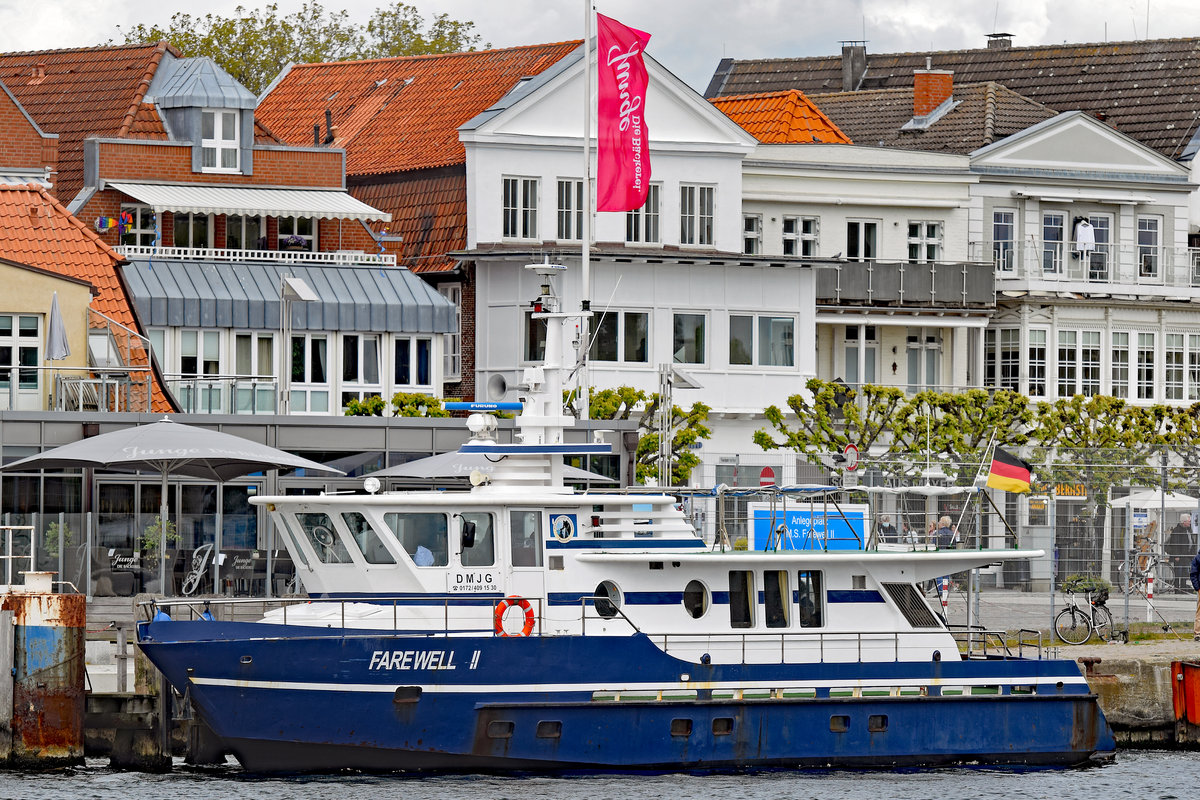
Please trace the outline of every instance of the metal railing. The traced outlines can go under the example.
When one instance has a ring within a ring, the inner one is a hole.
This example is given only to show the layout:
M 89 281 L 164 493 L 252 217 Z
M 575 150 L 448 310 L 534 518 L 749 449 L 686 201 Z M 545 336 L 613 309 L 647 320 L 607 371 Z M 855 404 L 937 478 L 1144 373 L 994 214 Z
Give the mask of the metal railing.
M 841 262 L 815 262 L 817 304 L 854 304 L 920 307 L 964 307 L 995 308 L 995 269 L 988 261 L 912 263 L 868 260 Z
M 971 258 L 981 260 L 990 255 L 998 284 L 1008 280 L 1046 281 L 1058 283 L 1129 284 L 1141 286 L 1200 287 L 1200 248 L 1176 247 L 1158 245 L 1097 243 L 1094 250 L 1080 252 L 1073 241 L 1024 242 L 1004 240 L 987 243 L 974 242 L 970 244 Z
M 394 254 L 366 253 L 359 251 L 301 251 L 279 250 L 254 250 L 223 248 L 204 248 L 164 247 L 124 245 L 113 248 L 119 253 L 130 258 L 170 260 L 195 260 L 233 262 L 252 261 L 291 264 L 385 266 L 395 266 L 396 258 Z
M 279 379 L 274 376 L 242 375 L 197 375 L 167 374 L 165 378 L 166 383 L 179 404 L 182 412 L 196 414 L 275 414 L 279 406 Z

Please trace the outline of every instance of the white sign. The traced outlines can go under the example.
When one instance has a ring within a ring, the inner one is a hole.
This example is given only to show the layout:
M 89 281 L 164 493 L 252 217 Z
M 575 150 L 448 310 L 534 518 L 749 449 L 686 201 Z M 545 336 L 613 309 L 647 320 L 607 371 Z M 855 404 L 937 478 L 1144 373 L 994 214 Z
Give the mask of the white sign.
M 500 591 L 497 573 L 493 571 L 455 571 L 447 574 L 447 592 L 451 594 L 468 593 L 495 593 Z

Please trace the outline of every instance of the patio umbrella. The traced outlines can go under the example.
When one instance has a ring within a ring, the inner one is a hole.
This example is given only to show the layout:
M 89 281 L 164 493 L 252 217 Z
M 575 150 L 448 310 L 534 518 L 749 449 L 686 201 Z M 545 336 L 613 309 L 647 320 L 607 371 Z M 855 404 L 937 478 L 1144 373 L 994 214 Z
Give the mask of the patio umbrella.
M 463 453 L 456 450 L 408 462 L 371 473 L 368 477 L 385 478 L 414 478 L 429 479 L 468 478 L 473 470 L 477 470 L 488 475 L 494 472 L 496 464 L 481 453 Z M 563 479 L 573 482 L 616 483 L 618 482 L 605 476 L 568 465 L 564 465 Z
M 61 360 L 70 356 L 71 352 L 64 320 L 59 308 L 57 293 L 54 291 L 47 324 L 47 338 L 45 356 L 46 360 L 51 361 Z
M 229 434 L 174 422 L 166 418 L 160 421 L 110 432 L 68 444 L 0 467 L 4 471 L 78 467 L 105 468 L 121 471 L 150 471 L 160 473 L 162 482 L 161 506 L 160 587 L 165 588 L 165 559 L 168 475 L 175 474 L 223 482 L 255 471 L 283 468 L 294 468 L 341 474 L 341 471 L 269 446 Z

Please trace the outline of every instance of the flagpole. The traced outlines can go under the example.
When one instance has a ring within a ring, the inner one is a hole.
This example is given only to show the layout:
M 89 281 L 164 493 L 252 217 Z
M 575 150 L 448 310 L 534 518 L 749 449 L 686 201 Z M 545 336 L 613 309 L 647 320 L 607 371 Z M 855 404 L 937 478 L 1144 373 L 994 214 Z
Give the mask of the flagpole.
M 587 361 L 589 353 L 590 325 L 590 240 L 592 232 L 593 193 L 590 164 L 591 157 L 590 136 L 592 121 L 592 47 L 594 16 L 592 0 L 584 0 L 584 59 L 585 63 L 584 76 L 583 158 L 584 164 L 583 220 L 581 234 L 581 311 L 579 341 L 580 374 L 579 381 L 579 412 L 583 420 L 590 419 L 590 375 Z
M 972 487 L 977 484 L 982 473 L 985 464 L 991 464 L 987 454 L 993 449 L 997 432 L 997 428 L 993 428 L 992 434 L 983 452 L 983 456 L 975 477 L 972 482 Z M 964 503 L 956 527 L 960 527 L 966 511 L 967 503 Z M 976 530 L 976 536 L 979 549 L 982 549 L 982 530 Z M 978 490 L 985 493 L 986 487 L 982 487 Z

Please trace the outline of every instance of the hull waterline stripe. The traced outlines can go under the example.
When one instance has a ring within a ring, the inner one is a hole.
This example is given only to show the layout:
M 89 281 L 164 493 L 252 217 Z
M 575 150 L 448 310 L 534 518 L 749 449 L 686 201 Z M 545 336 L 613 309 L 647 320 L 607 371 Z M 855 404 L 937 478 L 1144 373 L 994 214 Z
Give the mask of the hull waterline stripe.
M 792 690 L 825 689 L 838 690 L 885 687 L 916 688 L 927 686 L 956 687 L 960 686 L 1035 685 L 1040 681 L 1059 680 L 1066 686 L 1088 685 L 1083 677 L 1058 676 L 1007 678 L 990 677 L 986 678 L 922 680 L 899 680 L 876 679 L 847 682 L 741 681 L 710 682 L 699 686 L 684 684 L 634 683 L 617 686 L 609 684 L 554 684 L 488 685 L 420 684 L 398 680 L 387 684 L 324 683 L 203 678 L 194 676 L 189 680 L 196 685 L 278 690 L 379 693 L 393 693 L 397 686 L 420 685 L 423 692 L 450 694 L 498 694 L 596 692 L 614 693 L 687 691 L 699 688 L 717 690 L 766 690 L 771 689 Z

